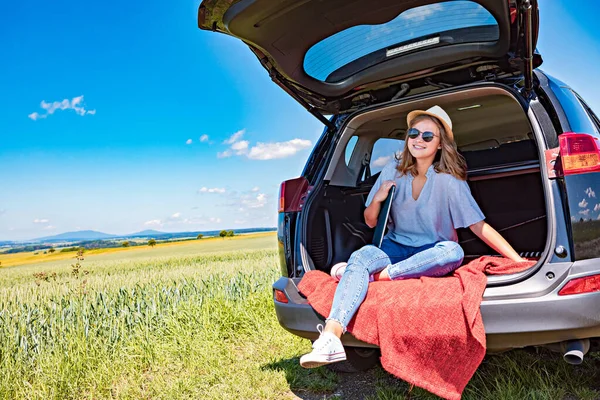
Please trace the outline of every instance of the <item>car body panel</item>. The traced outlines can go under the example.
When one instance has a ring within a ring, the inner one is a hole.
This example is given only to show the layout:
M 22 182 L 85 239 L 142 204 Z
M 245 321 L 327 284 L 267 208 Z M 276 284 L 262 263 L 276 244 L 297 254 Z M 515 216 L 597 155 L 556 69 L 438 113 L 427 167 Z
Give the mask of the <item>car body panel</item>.
M 594 172 L 585 174 L 569 175 L 562 178 L 564 189 L 564 203 L 572 236 L 572 251 L 574 260 L 580 260 L 591 259 L 600 257 L 600 172 Z M 589 116 L 575 92 L 563 82 L 553 77 L 546 75 L 548 79 L 548 85 L 555 97 L 555 103 L 559 103 L 567 120 L 565 125 L 564 132 L 586 133 L 596 137 L 600 137 L 599 128 Z

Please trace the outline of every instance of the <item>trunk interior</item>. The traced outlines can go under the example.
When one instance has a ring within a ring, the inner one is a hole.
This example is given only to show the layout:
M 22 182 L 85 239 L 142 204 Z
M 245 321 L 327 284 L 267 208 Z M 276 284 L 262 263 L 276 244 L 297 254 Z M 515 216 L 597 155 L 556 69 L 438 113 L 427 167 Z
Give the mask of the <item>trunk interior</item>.
M 460 153 L 466 158 L 468 169 L 468 182 L 473 196 L 486 216 L 486 221 L 503 235 L 506 240 L 524 257 L 540 258 L 546 247 L 547 235 L 546 201 L 540 168 L 540 155 L 535 134 L 526 113 L 510 92 L 496 87 L 471 89 L 424 100 L 412 101 L 361 114 L 348 123 L 341 136 L 322 184 L 317 184 L 305 207 L 304 239 L 305 255 L 311 268 L 328 272 L 333 264 L 347 260 L 352 252 L 372 241 L 373 230 L 365 224 L 363 214 L 367 196 L 380 171 L 402 145 L 406 130 L 406 114 L 413 109 L 425 109 L 437 104 L 443 107 L 453 120 L 455 137 Z M 467 228 L 458 230 L 459 242 L 465 253 L 465 263 L 479 256 L 497 254 Z

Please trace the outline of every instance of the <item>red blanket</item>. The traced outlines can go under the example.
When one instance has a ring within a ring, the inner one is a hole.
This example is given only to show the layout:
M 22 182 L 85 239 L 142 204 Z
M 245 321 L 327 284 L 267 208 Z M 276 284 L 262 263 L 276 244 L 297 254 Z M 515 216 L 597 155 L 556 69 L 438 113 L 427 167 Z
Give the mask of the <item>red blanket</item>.
M 486 336 L 480 310 L 480 305 L 487 281 L 486 274 L 508 274 L 522 271 L 534 265 L 535 261 L 518 263 L 499 257 L 481 257 L 457 269 L 452 276 L 440 278 L 427 278 L 370 282 L 366 298 L 347 328 L 358 340 L 377 345 L 381 348 L 381 364 L 387 371 L 406 381 L 447 399 L 460 399 L 462 392 L 480 364 L 486 352 Z M 329 315 L 337 282 L 326 273 L 319 271 L 311 271 L 306 273 L 299 285 L 299 289 L 307 298 L 311 306 L 322 316 Z

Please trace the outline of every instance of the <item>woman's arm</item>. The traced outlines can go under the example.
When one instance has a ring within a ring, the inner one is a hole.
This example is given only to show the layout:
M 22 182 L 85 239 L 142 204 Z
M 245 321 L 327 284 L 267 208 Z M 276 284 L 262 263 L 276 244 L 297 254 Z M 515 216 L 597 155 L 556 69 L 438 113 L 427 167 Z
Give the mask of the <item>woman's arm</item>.
M 503 256 L 517 262 L 527 261 L 520 257 L 512 247 L 497 231 L 484 221 L 483 220 L 479 222 L 469 226 L 472 232 L 485 242 L 488 245 Z

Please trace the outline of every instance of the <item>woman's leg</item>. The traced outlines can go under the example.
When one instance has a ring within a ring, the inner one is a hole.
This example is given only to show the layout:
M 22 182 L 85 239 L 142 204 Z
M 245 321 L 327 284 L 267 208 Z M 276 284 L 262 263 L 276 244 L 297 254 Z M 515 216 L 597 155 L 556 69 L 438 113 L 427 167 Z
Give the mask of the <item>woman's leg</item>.
M 391 264 L 390 255 L 394 258 L 401 257 L 401 253 L 406 253 L 403 246 L 399 244 L 386 247 L 393 249 L 393 254 L 388 255 L 389 249 L 387 252 L 372 245 L 367 245 L 352 253 L 335 293 L 331 311 L 327 320 L 325 331 L 329 331 L 339 336 L 344 332 L 348 324 L 356 312 L 366 296 L 369 280 L 369 275 L 382 271 L 385 267 Z
M 456 242 L 448 241 L 443 241 L 429 247 L 425 246 L 413 255 L 402 261 L 397 262 L 389 266 L 386 270 L 381 273 L 382 276 L 388 275 L 391 280 L 414 278 L 424 276 L 433 277 L 445 275 L 459 267 L 461 265 L 464 255 L 463 249 Z

